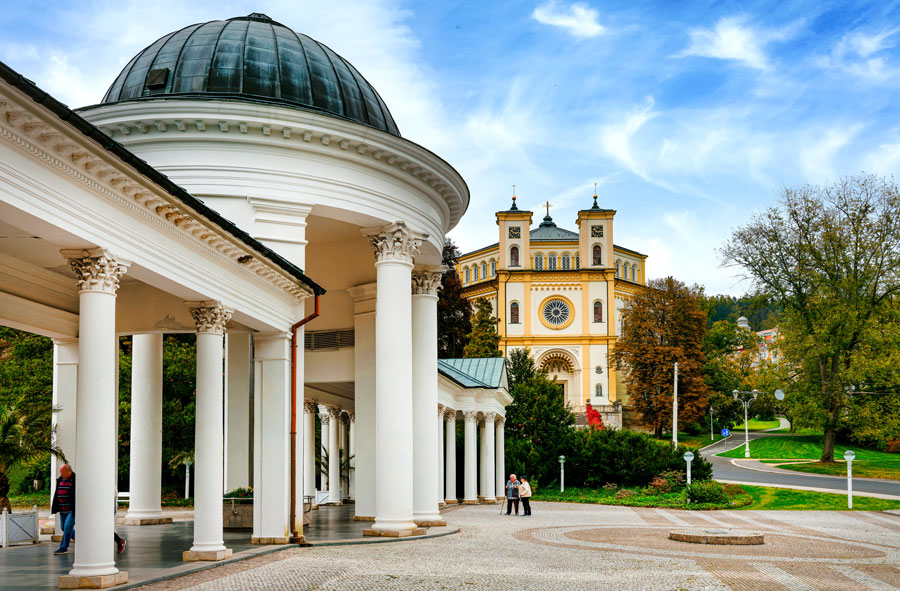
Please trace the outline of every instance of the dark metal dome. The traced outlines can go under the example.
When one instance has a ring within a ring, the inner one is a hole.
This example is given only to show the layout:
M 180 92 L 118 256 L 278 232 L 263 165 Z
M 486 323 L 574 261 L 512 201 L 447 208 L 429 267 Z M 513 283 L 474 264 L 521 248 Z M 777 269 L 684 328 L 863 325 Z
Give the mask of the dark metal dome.
M 260 12 L 248 16 L 191 25 L 160 38 L 133 58 L 116 79 L 101 102 L 106 103 L 164 97 L 211 99 L 231 99 L 271 103 L 317 112 L 356 122 L 399 136 L 399 131 L 386 105 L 376 91 L 354 67 L 326 46 L 275 21 Z

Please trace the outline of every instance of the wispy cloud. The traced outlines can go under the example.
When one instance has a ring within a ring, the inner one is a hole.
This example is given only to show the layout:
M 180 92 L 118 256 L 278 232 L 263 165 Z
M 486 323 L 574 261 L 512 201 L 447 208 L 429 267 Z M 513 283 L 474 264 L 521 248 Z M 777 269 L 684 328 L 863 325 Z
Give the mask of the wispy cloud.
M 533 19 L 543 24 L 564 29 L 573 36 L 581 38 L 588 38 L 601 35 L 606 32 L 606 28 L 598 22 L 599 12 L 584 3 L 576 2 L 564 7 L 560 6 L 556 0 L 552 0 L 534 9 L 532 15 Z
M 873 33 L 855 31 L 845 34 L 834 46 L 829 54 L 816 59 L 816 64 L 825 69 L 844 72 L 853 76 L 875 82 L 882 82 L 900 73 L 898 66 L 890 64 L 887 59 L 886 52 L 896 46 L 900 38 L 900 28 L 895 28 Z
M 632 144 L 634 137 L 646 123 L 659 115 L 653 109 L 656 100 L 651 96 L 647 96 L 642 105 L 635 108 L 619 122 L 607 124 L 600 129 L 600 144 L 606 156 L 636 175 L 647 180 L 647 175 L 645 164 L 634 155 Z
M 762 70 L 769 69 L 770 65 L 765 49 L 766 45 L 774 41 L 783 39 L 788 35 L 785 30 L 776 31 L 752 27 L 744 17 L 729 17 L 720 19 L 712 29 L 694 29 L 689 32 L 690 42 L 688 47 L 672 57 L 685 57 L 692 56 L 735 61 L 747 67 Z

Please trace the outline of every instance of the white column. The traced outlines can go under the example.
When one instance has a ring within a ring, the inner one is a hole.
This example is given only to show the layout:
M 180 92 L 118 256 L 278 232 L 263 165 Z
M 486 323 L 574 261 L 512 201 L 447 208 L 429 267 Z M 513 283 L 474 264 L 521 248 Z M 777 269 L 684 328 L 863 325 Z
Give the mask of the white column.
M 115 525 L 116 452 L 117 442 L 117 404 L 118 344 L 116 334 L 116 295 L 120 278 L 126 271 L 128 266 L 100 248 L 87 250 L 64 250 L 60 253 L 67 259 L 78 280 L 79 290 L 79 362 L 77 377 L 76 427 L 77 439 L 73 466 L 78 476 L 77 485 L 76 523 L 81 524 L 77 531 L 74 564 L 67 577 L 60 577 L 60 586 L 71 585 L 82 577 L 91 577 L 105 586 L 127 582 L 127 573 L 120 573 L 115 565 L 115 548 L 112 542 Z
M 51 454 L 51 472 L 50 476 L 51 500 L 55 491 L 56 479 L 59 475 L 59 469 L 65 462 L 74 463 L 76 450 L 76 408 L 78 369 L 78 339 L 54 339 L 53 360 L 52 405 L 59 410 L 53 413 L 51 419 L 54 431 L 51 436 L 63 453 L 66 462 Z M 56 535 L 62 535 L 58 514 L 56 520 Z
M 340 445 L 344 464 L 349 463 L 350 451 L 350 413 L 344 412 L 341 417 L 341 438 Z M 342 472 L 341 478 L 342 484 L 342 500 L 350 498 L 349 492 L 350 480 L 350 473 L 348 472 L 345 476 Z
M 254 430 L 253 530 L 251 542 L 263 544 L 284 544 L 290 541 L 290 435 L 291 367 L 290 356 L 291 338 L 289 333 L 279 333 L 271 335 L 254 335 Z M 298 534 L 302 536 L 302 518 L 298 525 Z
M 330 491 L 330 483 L 328 477 L 328 471 L 325 462 L 328 455 L 328 451 L 330 424 L 330 416 L 325 406 L 319 404 L 319 410 L 318 415 L 320 423 L 320 447 L 319 451 L 320 457 L 320 465 L 319 469 L 320 475 L 320 491 Z
M 486 491 L 486 464 L 485 425 L 483 418 L 478 421 L 478 492 L 479 500 L 486 501 L 485 497 Z
M 445 438 L 445 502 L 448 504 L 458 504 L 456 480 L 457 469 L 456 454 L 456 409 L 445 409 L 445 415 L 446 419 Z
M 224 329 L 232 313 L 216 302 L 188 302 L 197 329 L 196 356 L 196 396 L 194 490 L 194 536 L 192 548 L 182 554 L 185 561 L 205 560 L 216 561 L 230 557 L 233 552 L 225 547 L 223 539 L 223 504 L 224 418 L 223 413 L 224 377 Z
M 129 507 L 125 517 L 125 524 L 132 525 L 157 524 L 163 522 L 161 503 L 162 420 L 163 338 L 162 334 L 133 335 L 132 358 L 131 414 L 131 425 Z M 171 522 L 171 517 L 164 522 Z
M 463 504 L 478 504 L 476 485 L 477 487 L 477 456 L 476 445 L 477 411 L 467 410 L 463 412 L 465 424 L 464 435 L 464 492 Z
M 493 503 L 496 499 L 496 491 L 495 487 L 496 483 L 495 448 L 495 412 L 484 412 L 484 440 L 483 442 L 485 451 L 484 458 L 484 490 L 483 495 L 485 503 Z
M 435 412 L 438 406 L 437 294 L 445 267 L 430 267 L 425 269 L 417 269 L 412 275 L 412 327 L 413 431 L 414 519 L 420 526 L 441 526 L 446 524 L 439 512 L 439 500 L 440 480 L 437 459 L 440 440 L 435 419 Z
M 339 439 L 341 419 L 341 408 L 330 406 L 328 410 L 330 417 L 328 445 L 328 464 L 329 504 L 341 504 L 340 452 Z
M 495 494 L 498 500 L 502 500 L 505 495 L 505 483 L 507 476 L 505 473 L 505 417 L 498 415 L 496 419 L 496 439 L 495 452 L 496 458 L 495 462 L 496 472 L 496 485 Z
M 304 496 L 311 496 L 313 499 L 313 506 L 316 506 L 315 491 L 315 477 L 316 473 L 315 466 L 315 418 L 318 411 L 318 405 L 316 401 L 304 401 L 303 437 L 302 441 L 304 462 L 303 466 L 304 482 L 303 492 Z
M 250 455 L 251 443 L 250 414 L 251 360 L 251 335 L 247 333 L 230 333 L 225 336 L 226 349 L 225 400 L 225 484 L 224 488 L 226 492 L 239 488 L 250 487 Z
M 355 512 L 354 519 L 361 521 L 373 521 L 375 514 L 375 381 L 375 321 L 376 287 L 374 283 L 351 287 L 348 291 L 354 301 L 354 322 L 355 336 L 354 359 L 354 412 L 356 417 L 354 431 L 354 488 Z
M 410 232 L 402 221 L 369 234 L 370 243 L 376 256 L 376 401 L 376 449 L 375 478 L 376 506 L 375 522 L 368 535 L 410 535 L 419 531 L 413 518 L 413 392 L 411 286 L 412 256 L 417 253 L 423 237 Z
M 348 418 L 349 422 L 348 427 L 348 456 L 350 459 L 350 467 L 348 479 L 348 497 L 355 500 L 355 468 L 356 464 L 355 453 L 355 413 L 349 413 Z
M 442 404 L 438 404 L 438 414 L 437 412 L 438 455 L 437 464 L 439 477 L 437 491 L 439 506 L 443 506 L 447 503 L 444 502 L 445 478 L 444 445 L 444 417 L 446 409 Z

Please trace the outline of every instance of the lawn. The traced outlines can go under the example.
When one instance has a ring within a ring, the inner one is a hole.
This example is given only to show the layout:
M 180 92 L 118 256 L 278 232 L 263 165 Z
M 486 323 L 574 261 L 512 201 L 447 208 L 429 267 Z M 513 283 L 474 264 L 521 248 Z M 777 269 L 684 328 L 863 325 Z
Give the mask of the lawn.
M 847 496 L 843 494 L 826 493 L 778 488 L 741 485 L 743 489 L 753 497 L 753 503 L 739 509 L 756 510 L 847 510 Z M 893 510 L 900 509 L 900 501 L 858 496 L 854 496 L 853 502 L 854 510 L 877 511 Z
M 749 431 L 763 431 L 771 429 L 777 429 L 780 425 L 780 420 L 762 420 L 750 419 L 748 422 Z M 742 432 L 746 429 L 743 423 L 742 425 L 736 426 L 732 429 L 732 433 Z
M 706 446 L 716 441 L 719 441 L 723 438 L 717 432 L 712 440 L 708 435 L 691 435 L 683 433 L 679 433 L 678 440 L 679 445 L 683 445 L 693 449 L 698 449 Z M 671 442 L 672 438 L 672 434 L 664 434 L 660 440 Z
M 542 490 L 539 494 L 536 490 L 532 500 L 541 501 L 595 504 L 641 507 L 657 507 L 701 510 L 724 509 L 743 505 L 751 502 L 751 498 L 739 487 L 732 485 L 726 485 L 725 490 L 728 500 L 722 503 L 686 504 L 686 494 L 683 487 L 666 493 L 657 494 L 646 488 L 636 487 L 621 488 L 617 489 L 609 488 L 594 489 L 569 487 L 562 493 L 557 490 Z
M 751 458 L 762 459 L 820 459 L 822 451 L 822 436 L 811 436 L 776 436 L 760 438 L 750 441 Z M 900 460 L 900 454 L 892 454 L 854 446 L 836 445 L 835 450 L 835 457 L 840 458 L 847 449 L 853 449 L 858 460 Z M 739 458 L 744 457 L 744 448 L 740 447 L 718 455 L 726 457 Z
M 50 506 L 50 497 L 49 492 L 45 491 L 15 495 L 9 495 L 9 499 L 11 504 L 14 509 L 21 509 L 30 508 L 35 505 L 39 507 L 46 508 Z
M 900 458 L 891 460 L 871 460 L 853 461 L 853 476 L 864 478 L 873 478 L 893 480 L 900 480 Z M 801 472 L 820 474 L 846 476 L 846 462 L 841 461 L 833 464 L 824 464 L 819 462 L 790 464 L 781 464 L 779 468 Z

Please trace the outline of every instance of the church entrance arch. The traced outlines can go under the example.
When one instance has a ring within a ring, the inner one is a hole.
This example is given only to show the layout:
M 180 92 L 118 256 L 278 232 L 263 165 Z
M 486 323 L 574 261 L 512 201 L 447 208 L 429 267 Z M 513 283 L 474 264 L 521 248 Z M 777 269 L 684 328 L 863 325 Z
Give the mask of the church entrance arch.
M 539 355 L 536 364 L 539 370 L 546 371 L 549 379 L 558 383 L 563 387 L 565 402 L 571 405 L 573 410 L 580 411 L 583 405 L 580 383 L 580 377 L 581 369 L 575 356 L 566 350 L 558 349 L 553 349 Z

